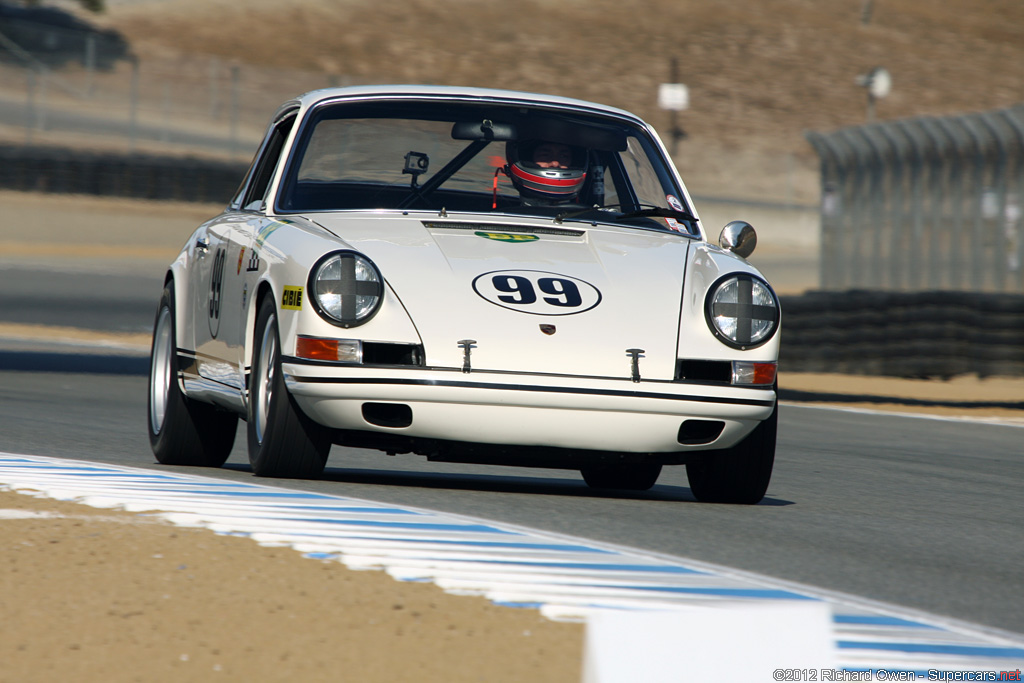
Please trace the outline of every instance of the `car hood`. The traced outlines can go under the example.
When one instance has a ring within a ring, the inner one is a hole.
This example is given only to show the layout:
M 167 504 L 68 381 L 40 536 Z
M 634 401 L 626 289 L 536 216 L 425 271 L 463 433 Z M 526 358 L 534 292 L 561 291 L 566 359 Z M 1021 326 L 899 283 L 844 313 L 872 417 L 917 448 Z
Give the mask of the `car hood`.
M 310 218 L 374 261 L 408 312 L 421 337 L 429 366 L 462 367 L 465 359 L 460 342 L 473 339 L 470 360 L 472 371 L 549 373 L 630 378 L 632 371 L 631 349 L 643 349 L 638 371 L 646 379 L 674 378 L 684 275 L 690 239 L 667 232 L 575 223 L 556 225 L 549 221 L 481 222 L 456 218 L 419 218 L 381 214 L 358 217 L 321 214 Z

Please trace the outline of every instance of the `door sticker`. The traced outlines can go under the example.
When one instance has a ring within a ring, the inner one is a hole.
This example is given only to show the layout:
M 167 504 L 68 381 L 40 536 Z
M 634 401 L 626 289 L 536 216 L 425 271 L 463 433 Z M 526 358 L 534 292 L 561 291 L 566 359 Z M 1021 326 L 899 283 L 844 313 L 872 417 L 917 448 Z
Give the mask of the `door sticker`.
M 493 271 L 476 276 L 472 284 L 474 291 L 485 300 L 501 307 L 530 314 L 548 316 L 560 316 L 576 314 L 591 310 L 601 302 L 602 296 L 598 288 L 583 280 L 570 276 L 542 271 Z
M 248 272 L 254 272 L 259 270 L 260 261 L 258 253 L 256 249 L 251 249 L 248 264 L 246 270 Z
M 216 338 L 219 332 L 220 313 L 223 289 L 224 271 L 227 253 L 225 249 L 217 248 L 211 273 L 211 278 L 208 311 L 209 330 L 212 338 Z
M 266 239 L 275 231 L 279 228 L 292 222 L 288 220 L 273 220 L 262 228 L 257 235 L 256 240 L 256 244 L 258 247 L 262 247 Z

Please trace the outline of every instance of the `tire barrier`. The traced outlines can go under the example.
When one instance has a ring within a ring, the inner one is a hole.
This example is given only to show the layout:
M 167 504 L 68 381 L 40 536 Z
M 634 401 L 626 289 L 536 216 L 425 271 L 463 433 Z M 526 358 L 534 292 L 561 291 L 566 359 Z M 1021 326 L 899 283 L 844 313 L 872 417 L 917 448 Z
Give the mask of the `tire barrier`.
M 780 370 L 801 372 L 831 372 L 911 378 L 947 378 L 964 374 L 1015 376 L 1024 375 L 1024 295 L 951 291 L 897 292 L 866 290 L 850 290 L 843 292 L 809 292 L 799 296 L 782 297 L 782 336 Z
M 228 204 L 241 182 L 246 170 L 246 164 L 189 157 L 107 153 L 55 147 L 0 145 L 0 189 L 138 198 L 143 199 L 189 201 Z

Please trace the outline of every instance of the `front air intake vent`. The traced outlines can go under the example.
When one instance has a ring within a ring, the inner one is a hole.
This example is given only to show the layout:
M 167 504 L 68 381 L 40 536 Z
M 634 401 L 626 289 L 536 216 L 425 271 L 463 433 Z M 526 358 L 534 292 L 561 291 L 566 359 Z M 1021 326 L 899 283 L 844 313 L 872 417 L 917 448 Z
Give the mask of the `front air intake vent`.
M 715 382 L 732 383 L 732 364 L 728 361 L 718 361 L 683 359 L 677 361 L 676 381 Z
M 538 226 L 515 225 L 469 222 L 443 221 L 423 221 L 424 226 L 431 229 L 467 230 L 498 233 L 502 232 L 560 236 L 567 237 L 581 237 L 585 235 L 585 231 Z
M 413 417 L 411 407 L 405 404 L 381 403 L 363 403 L 362 408 L 363 418 L 369 423 L 378 426 L 392 428 L 404 428 L 411 426 Z
M 412 344 L 374 342 L 363 342 L 362 348 L 363 352 L 362 361 L 364 365 L 383 365 L 424 366 L 424 357 L 423 346 Z
M 725 422 L 714 420 L 701 420 L 694 419 L 690 420 L 685 420 L 681 425 L 678 434 L 678 443 L 685 445 L 704 445 L 709 444 L 717 439 L 721 434 L 725 426 Z

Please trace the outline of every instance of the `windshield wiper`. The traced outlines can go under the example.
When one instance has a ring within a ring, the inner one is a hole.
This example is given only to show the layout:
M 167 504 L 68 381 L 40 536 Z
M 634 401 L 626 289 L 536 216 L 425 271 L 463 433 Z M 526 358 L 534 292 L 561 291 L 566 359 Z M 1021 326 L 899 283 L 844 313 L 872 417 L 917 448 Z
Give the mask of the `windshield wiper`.
M 613 221 L 617 221 L 640 217 L 664 217 L 695 222 L 699 219 L 686 211 L 640 204 L 649 207 L 617 215 L 609 215 L 602 219 Z M 575 218 L 596 211 L 605 211 L 622 206 L 620 203 L 606 206 L 597 206 L 559 213 L 554 220 L 557 224 L 566 219 Z
M 686 211 L 660 207 L 652 207 L 654 208 L 643 209 L 620 215 L 614 220 L 620 220 L 638 217 L 661 217 L 672 218 L 694 222 L 698 221 L 697 217 Z

